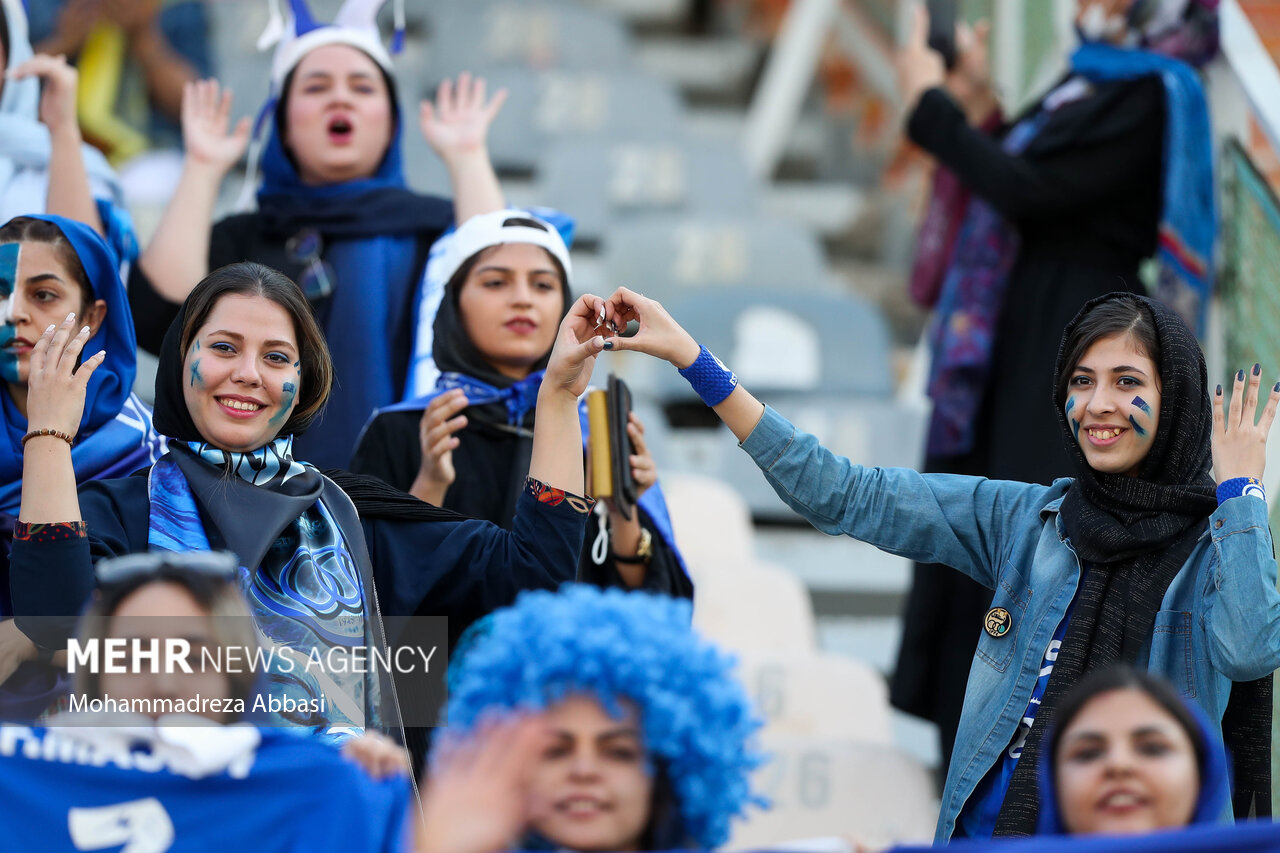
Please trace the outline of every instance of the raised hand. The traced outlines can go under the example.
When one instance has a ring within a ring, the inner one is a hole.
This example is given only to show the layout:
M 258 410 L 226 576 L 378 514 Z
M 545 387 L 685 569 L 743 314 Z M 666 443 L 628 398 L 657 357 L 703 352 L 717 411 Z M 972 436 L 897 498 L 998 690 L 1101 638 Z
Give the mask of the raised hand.
M 74 334 L 76 316 L 72 314 L 58 326 L 49 326 L 31 350 L 28 389 L 28 418 L 29 430 L 51 429 L 74 437 L 79 428 L 85 404 L 87 384 L 93 373 L 105 360 L 105 351 L 99 351 L 77 367 L 77 361 L 91 332 L 87 325 Z
M 585 392 L 591 376 L 596 357 L 604 348 L 605 340 L 600 334 L 603 313 L 607 310 L 603 299 L 590 294 L 585 294 L 577 299 L 560 325 L 556 341 L 552 351 L 540 393 L 545 393 L 549 389 L 557 389 L 568 393 L 575 399 Z
M 470 404 L 462 389 L 455 389 L 438 396 L 426 407 L 420 421 L 420 442 L 422 458 L 419 471 L 410 491 L 417 497 L 437 505 L 442 503 L 445 493 L 456 477 L 451 452 L 459 446 L 460 440 L 455 434 L 467 425 L 468 418 L 460 413 Z
M 942 56 L 928 46 L 929 16 L 922 2 L 917 2 L 913 11 L 908 41 L 897 53 L 895 64 L 903 103 L 908 109 L 912 109 L 924 91 L 943 84 L 946 78 L 946 70 Z
M 209 79 L 186 83 L 183 89 L 181 119 L 185 151 L 189 161 L 210 167 L 221 175 L 229 171 L 244 154 L 248 145 L 252 122 L 245 116 L 234 127 L 230 128 L 231 90 L 222 90 L 217 80 Z
M 1265 401 L 1260 417 L 1255 424 L 1258 412 L 1261 369 L 1256 363 L 1247 378 L 1244 369 L 1237 372 L 1229 406 L 1224 413 L 1223 388 L 1219 385 L 1213 398 L 1213 427 L 1211 447 L 1215 477 L 1218 484 L 1240 477 L 1262 478 L 1266 459 L 1266 442 L 1280 402 L 1280 381 L 1273 386 Z
M 36 54 L 10 71 L 10 78 L 16 80 L 32 77 L 38 77 L 43 83 L 39 109 L 39 120 L 46 125 L 52 135 L 74 131 L 78 137 L 79 133 L 76 111 L 78 72 L 73 66 L 69 65 L 63 55 Z
M 519 835 L 538 814 L 529 792 L 529 776 L 550 735 L 542 716 L 530 716 L 502 721 L 482 723 L 474 734 L 459 740 L 444 730 L 433 757 L 430 781 L 423 795 L 423 824 L 414 849 L 420 853 L 492 853 L 512 849 Z
M 420 124 L 423 135 L 440 158 L 448 163 L 453 156 L 486 150 L 487 135 L 491 124 L 507 98 L 507 90 L 501 89 L 488 99 L 486 93 L 486 81 L 479 77 L 474 78 L 467 72 L 462 72 L 458 77 L 456 85 L 448 78 L 438 85 L 435 105 L 429 99 L 420 103 Z
M 345 757 L 359 765 L 372 777 L 377 780 L 397 775 L 409 776 L 412 772 L 410 759 L 405 749 L 384 735 L 371 731 L 367 731 L 362 735 L 352 739 L 343 744 L 341 751 Z
M 632 321 L 639 322 L 639 331 L 632 337 L 610 337 L 608 349 L 619 351 L 638 351 L 669 361 L 678 368 L 686 368 L 695 361 L 700 351 L 699 345 L 669 314 L 660 303 L 621 286 L 606 302 L 607 319 L 618 329 L 623 329 Z

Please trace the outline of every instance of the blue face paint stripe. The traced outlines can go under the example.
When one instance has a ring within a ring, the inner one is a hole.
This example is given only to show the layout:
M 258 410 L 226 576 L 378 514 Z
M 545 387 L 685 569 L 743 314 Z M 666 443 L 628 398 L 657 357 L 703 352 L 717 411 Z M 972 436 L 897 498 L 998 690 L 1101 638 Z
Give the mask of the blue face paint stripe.
M 1142 427 L 1136 420 L 1134 416 L 1130 415 L 1129 417 L 1129 421 L 1136 433 L 1141 437 L 1147 436 L 1147 430 Z
M 1065 408 L 1065 412 L 1070 422 L 1074 438 L 1078 441 L 1078 436 L 1080 428 L 1080 421 L 1069 417 L 1076 404 L 1076 398 L 1072 397 L 1068 399 Z
M 1132 404 L 1139 409 L 1146 415 L 1151 418 L 1152 412 L 1150 405 L 1144 401 L 1141 397 L 1135 396 L 1132 401 Z

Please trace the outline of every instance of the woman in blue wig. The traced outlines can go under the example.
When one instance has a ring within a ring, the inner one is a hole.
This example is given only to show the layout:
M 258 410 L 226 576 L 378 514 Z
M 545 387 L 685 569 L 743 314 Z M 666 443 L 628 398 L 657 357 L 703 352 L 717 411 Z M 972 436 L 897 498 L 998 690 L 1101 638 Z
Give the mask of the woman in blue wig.
M 226 548 L 240 559 L 239 579 L 267 645 L 279 652 L 271 661 L 269 682 L 282 707 L 265 711 L 275 721 L 338 738 L 368 727 L 398 731 L 401 710 L 386 666 L 311 667 L 296 663 L 298 655 L 330 661 L 399 640 L 410 616 L 445 616 L 458 629 L 513 599 L 522 588 L 555 587 L 572 577 L 591 501 L 584 498 L 577 405 L 603 341 L 596 332 L 602 300 L 584 295 L 565 316 L 540 392 L 540 413 L 525 484 L 511 532 L 430 506 L 376 481 L 336 470 L 327 475 L 294 457 L 293 443 L 327 402 L 334 374 L 324 339 L 300 288 L 277 271 L 249 262 L 219 268 L 197 285 L 167 333 L 157 370 L 155 425 L 169 440 L 169 451 L 142 477 L 93 481 L 77 492 L 69 464 L 87 388 L 107 356 L 102 350 L 75 366 L 89 333 L 72 317 L 42 333 L 32 352 L 21 505 L 12 554 L 11 585 L 20 628 L 45 650 L 61 648 L 94 584 L 94 564 L 101 558 L 144 550 L 195 551 Z
M 1072 473 L 1072 462 L 1043 389 L 1050 387 L 1061 331 L 1086 301 L 1112 291 L 1147 292 L 1137 273 L 1144 258 L 1157 258 L 1157 296 L 1175 308 L 1200 335 L 1212 287 L 1216 212 L 1211 131 L 1204 90 L 1193 67 L 1213 56 L 1217 45 L 1216 0 L 1076 0 L 1076 26 L 1083 44 L 1071 55 L 1069 72 L 1020 116 L 1003 119 L 987 67 L 985 26 L 957 33 L 957 63 L 948 74 L 940 55 L 927 47 L 923 14 L 899 60 L 909 138 L 937 161 L 933 193 L 921 226 L 911 287 L 918 300 L 936 309 L 930 336 L 932 359 L 927 390 L 933 404 L 925 457 L 925 470 L 1048 484 Z M 943 755 L 950 755 L 976 636 L 973 628 L 989 605 L 990 594 L 944 566 L 917 565 L 890 699 L 897 707 L 939 723 Z
M 436 243 L 426 272 L 433 292 L 444 294 L 435 313 L 429 370 L 442 370 L 429 394 L 377 411 L 360 438 L 350 467 L 354 472 L 373 475 L 430 503 L 510 527 L 533 434 L 537 396 L 554 343 L 557 325 L 573 301 L 570 285 L 571 263 L 566 243 L 553 223 L 527 211 L 508 209 L 475 216 Z M 636 417 L 626 428 L 636 451 L 630 461 L 639 494 L 639 509 L 627 517 L 603 500 L 588 525 L 578 579 L 606 586 L 623 586 L 687 597 L 692 596 L 692 583 L 677 552 L 654 461 L 645 446 L 641 421 Z
M 30 431 L 28 396 L 32 347 L 49 324 L 61 322 L 70 312 L 82 317 L 90 330 L 90 342 L 111 352 L 87 384 L 84 411 L 76 426 L 80 437 L 70 455 L 76 483 L 126 476 L 153 463 L 163 452 L 162 442 L 152 427 L 150 411 L 131 391 L 135 374 L 136 351 L 133 327 L 116 259 L 102 239 L 85 225 L 54 216 L 18 217 L 0 227 L 0 293 L 4 322 L 0 327 L 0 411 L 3 415 L 4 436 L 0 438 L 0 518 L 4 532 L 0 579 L 0 719 L 29 719 L 46 709 L 59 686 L 57 673 L 40 660 L 37 648 L 17 632 L 9 590 L 9 551 L 23 487 L 23 436 Z
M 1167 681 L 1127 666 L 1116 666 L 1092 673 L 1064 697 L 1060 717 L 1042 755 L 1039 831 L 1044 834 L 1137 834 L 1216 822 L 1230 802 L 1231 791 L 1225 755 L 1220 742 L 1198 704 L 1181 699 Z
M 102 153 L 83 142 L 76 116 L 77 72 L 61 57 L 34 55 L 28 36 L 27 19 L 22 0 L 0 0 L 0 67 L 5 71 L 0 80 L 0 222 L 25 214 L 48 212 L 84 222 L 105 237 L 121 262 L 132 260 L 137 253 L 136 240 L 124 201 L 122 188 Z
M 753 740 L 759 724 L 743 685 L 733 676 L 733 659 L 690 629 L 690 603 L 647 594 L 569 585 L 558 593 L 532 592 L 475 626 L 451 666 L 447 725 L 432 747 L 423 849 L 475 853 L 514 849 L 620 851 L 713 848 L 728 841 L 731 821 L 754 802 L 749 774 L 764 761 Z M 484 759 L 497 773 L 476 766 L 489 741 L 501 741 L 504 753 Z M 510 720 L 530 713 L 538 718 L 531 723 Z M 542 748 L 519 751 L 531 738 Z
M 399 401 L 404 395 L 429 247 L 454 219 L 502 207 L 502 196 L 484 145 L 488 127 L 506 95 L 487 98 L 483 82 L 460 76 L 457 86 L 442 84 L 435 107 L 424 103 L 420 117 L 422 131 L 449 168 L 456 200 L 416 194 L 407 187 L 400 150 L 406 117 L 399 115 L 391 58 L 379 39 L 375 17 L 382 0 L 347 0 L 334 25 L 317 25 L 302 0 L 291 0 L 291 25 L 280 24 L 269 98 L 257 123 L 269 135 L 261 159 L 262 185 L 257 189 L 257 210 L 212 222 L 218 186 L 249 143 L 250 126 L 228 127 L 228 99 L 212 81 L 189 86 L 184 108 L 185 167 L 178 189 L 128 284 L 143 347 L 155 351 L 179 303 L 210 268 L 249 259 L 283 271 L 303 287 L 332 351 L 336 379 L 332 404 L 299 445 L 299 452 L 320 465 L 346 466 L 361 428 L 374 409 Z

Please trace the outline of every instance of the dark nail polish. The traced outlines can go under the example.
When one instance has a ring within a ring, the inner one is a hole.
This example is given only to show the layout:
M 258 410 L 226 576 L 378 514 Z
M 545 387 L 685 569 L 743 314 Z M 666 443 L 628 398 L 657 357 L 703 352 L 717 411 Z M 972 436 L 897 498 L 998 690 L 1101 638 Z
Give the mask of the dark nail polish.
M 603 349 L 610 350 L 614 349 L 614 341 L 610 340 L 606 340 L 603 344 Z
M 1244 377 L 1244 373 L 1243 369 L 1239 369 L 1237 373 L 1236 380 L 1239 381 L 1243 381 Z
M 1222 396 L 1223 390 L 1220 384 L 1216 388 L 1216 396 Z M 1280 382 L 1276 384 L 1280 387 Z
M 1273 388 L 1273 392 L 1280 393 L 1280 382 L 1277 382 Z
M 1256 362 L 1253 368 L 1252 372 L 1254 376 L 1260 375 L 1260 364 Z

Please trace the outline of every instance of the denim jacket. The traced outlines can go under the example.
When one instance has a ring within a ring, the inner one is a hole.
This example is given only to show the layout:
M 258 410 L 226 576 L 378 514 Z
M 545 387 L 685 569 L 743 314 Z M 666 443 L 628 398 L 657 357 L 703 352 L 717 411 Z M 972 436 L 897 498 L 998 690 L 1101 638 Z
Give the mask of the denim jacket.
M 936 831 L 936 841 L 949 840 L 964 804 L 1010 742 L 1030 698 L 1048 644 L 1075 594 L 1082 568 L 1064 531 L 1058 510 L 1072 480 L 1062 479 L 1046 486 L 945 474 L 926 475 L 909 469 L 864 468 L 834 454 L 768 408 L 743 445 L 783 500 L 822 532 L 850 536 L 912 560 L 953 566 L 994 591 L 992 606 L 1004 608 L 1012 618 L 1008 632 L 997 638 L 982 631 L 970 675 Z M 1226 500 L 1210 517 L 1206 530 L 1169 587 L 1137 664 L 1170 680 L 1183 696 L 1198 701 L 1219 733 L 1232 681 L 1254 680 L 1280 667 L 1280 598 L 1266 503 L 1252 496 Z

